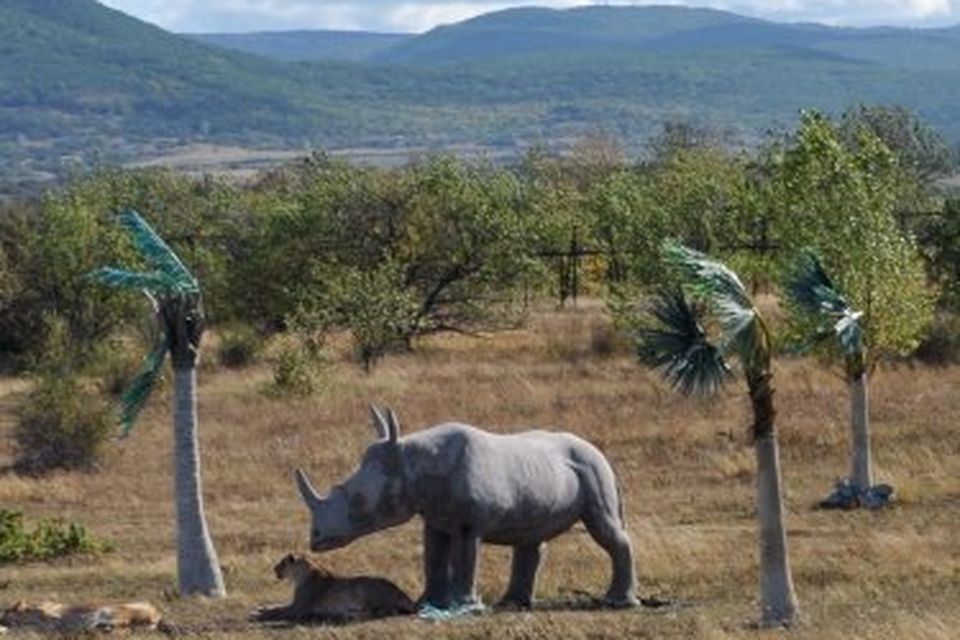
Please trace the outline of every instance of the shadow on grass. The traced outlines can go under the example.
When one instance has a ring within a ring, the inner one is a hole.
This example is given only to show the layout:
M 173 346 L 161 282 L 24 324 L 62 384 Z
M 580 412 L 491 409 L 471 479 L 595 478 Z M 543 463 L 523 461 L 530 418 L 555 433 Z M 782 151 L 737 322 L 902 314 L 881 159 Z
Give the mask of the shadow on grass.
M 524 612 L 528 613 L 573 611 L 594 612 L 606 610 L 613 614 L 644 609 L 661 610 L 666 611 L 689 607 L 691 603 L 657 597 L 640 598 L 640 607 L 632 608 L 620 608 L 610 607 L 601 599 L 585 594 L 578 593 L 573 596 L 548 600 L 539 600 L 529 609 L 518 609 L 514 607 L 488 607 L 482 612 L 451 618 L 446 622 L 465 619 L 479 615 L 486 616 Z M 366 623 L 385 618 L 365 618 L 363 619 L 321 619 L 290 621 L 224 621 L 220 623 L 187 628 L 179 627 L 173 635 L 237 631 L 254 627 L 275 630 L 282 630 L 305 626 L 332 626 L 339 627 Z M 417 615 L 392 617 L 417 619 Z M 424 622 L 445 622 L 440 620 Z
M 542 611 L 550 612 L 559 611 L 596 611 L 607 610 L 611 612 L 619 612 L 631 610 L 631 608 L 623 608 L 611 607 L 602 599 L 580 592 L 573 592 L 573 596 L 549 600 L 537 600 L 530 611 Z M 640 606 L 635 609 L 675 609 L 688 607 L 693 605 L 677 600 L 653 596 L 640 599 Z M 492 607 L 493 613 L 510 611 L 512 609 Z

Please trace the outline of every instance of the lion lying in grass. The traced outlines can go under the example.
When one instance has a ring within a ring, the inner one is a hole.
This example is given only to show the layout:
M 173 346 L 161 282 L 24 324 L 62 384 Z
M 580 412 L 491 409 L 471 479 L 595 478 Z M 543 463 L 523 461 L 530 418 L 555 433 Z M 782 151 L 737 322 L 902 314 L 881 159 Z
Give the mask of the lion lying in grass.
M 311 622 L 344 622 L 415 613 L 416 609 L 414 602 L 398 587 L 386 579 L 370 577 L 339 577 L 316 565 L 304 556 L 288 554 L 273 568 L 277 578 L 289 580 L 295 584 L 293 600 L 289 605 L 265 607 L 254 610 L 250 616 L 251 620 L 262 622 L 273 621 Z
M 156 630 L 161 621 L 161 614 L 152 604 L 140 602 L 113 604 L 79 605 L 68 605 L 48 601 L 33 605 L 21 600 L 5 611 L 0 619 L 0 630 L 4 627 L 42 632 L 75 633 L 94 631 L 108 631 L 116 629 L 128 628 L 144 630 Z

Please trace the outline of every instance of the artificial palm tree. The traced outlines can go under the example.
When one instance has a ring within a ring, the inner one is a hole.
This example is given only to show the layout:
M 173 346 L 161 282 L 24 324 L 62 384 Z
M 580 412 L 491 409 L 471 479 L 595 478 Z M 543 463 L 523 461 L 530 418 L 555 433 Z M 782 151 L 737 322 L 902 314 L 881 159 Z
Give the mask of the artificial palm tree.
M 173 404 L 174 448 L 174 474 L 177 527 L 178 584 L 180 593 L 221 597 L 225 595 L 224 582 L 203 510 L 197 428 L 196 383 L 196 368 L 204 325 L 201 290 L 198 282 L 172 250 L 135 211 L 120 214 L 119 221 L 131 234 L 135 245 L 146 262 L 148 270 L 138 272 L 109 267 L 100 269 L 93 274 L 108 285 L 141 290 L 152 302 L 159 326 L 157 342 L 134 381 L 122 397 L 122 415 L 123 435 L 128 435 L 136 418 L 157 382 L 167 353 L 172 357 L 175 390 Z
M 851 392 L 851 417 L 852 439 L 851 472 L 849 480 L 841 483 L 836 492 L 823 502 L 823 506 L 848 508 L 862 505 L 872 508 L 885 506 L 892 490 L 888 485 L 873 485 L 869 421 L 868 372 L 867 355 L 863 337 L 863 313 L 853 309 L 828 276 L 816 254 L 804 250 L 785 281 L 785 292 L 793 308 L 800 314 L 814 318 L 819 325 L 807 347 L 835 336 L 844 359 L 846 379 Z
M 734 356 L 740 361 L 749 391 L 753 416 L 751 431 L 757 462 L 758 515 L 760 527 L 760 570 L 761 622 L 771 626 L 790 624 L 797 614 L 798 606 L 792 581 L 784 522 L 772 379 L 770 337 L 763 318 L 735 273 L 719 262 L 701 253 L 668 240 L 664 246 L 665 259 L 679 275 L 683 288 L 667 292 L 655 297 L 650 312 L 653 322 L 639 332 L 640 355 L 644 362 L 660 369 L 673 386 L 686 394 L 715 392 L 733 373 L 726 360 Z M 709 320 L 716 329 L 718 340 L 712 341 L 703 323 Z

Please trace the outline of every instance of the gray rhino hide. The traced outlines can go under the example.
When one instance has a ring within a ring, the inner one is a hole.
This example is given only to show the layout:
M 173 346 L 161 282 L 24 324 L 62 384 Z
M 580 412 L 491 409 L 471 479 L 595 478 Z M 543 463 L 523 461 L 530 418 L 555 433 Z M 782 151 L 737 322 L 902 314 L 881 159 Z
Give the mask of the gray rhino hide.
M 466 424 L 446 423 L 400 438 L 398 422 L 391 410 L 386 417 L 373 407 L 372 418 L 381 438 L 366 451 L 359 469 L 343 483 L 334 487 L 327 496 L 319 496 L 302 470 L 296 472 L 298 487 L 313 516 L 309 547 L 316 552 L 340 547 L 366 534 L 405 522 L 419 514 L 424 521 L 424 563 L 426 586 L 420 601 L 443 607 L 477 602 L 474 580 L 479 541 L 514 547 L 510 584 L 500 603 L 520 607 L 530 607 L 543 543 L 582 521 L 592 538 L 611 556 L 612 578 L 605 600 L 612 606 L 636 606 L 631 542 L 625 530 L 616 476 L 607 460 L 593 445 L 567 432 L 530 431 L 507 435 L 492 434 Z

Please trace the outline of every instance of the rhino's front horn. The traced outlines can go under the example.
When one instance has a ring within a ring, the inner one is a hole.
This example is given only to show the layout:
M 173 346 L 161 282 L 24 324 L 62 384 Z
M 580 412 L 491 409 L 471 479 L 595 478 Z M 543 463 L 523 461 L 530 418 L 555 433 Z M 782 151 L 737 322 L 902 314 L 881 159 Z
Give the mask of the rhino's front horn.
M 312 507 L 322 501 L 320 497 L 314 488 L 303 470 L 298 468 L 295 473 L 298 488 L 302 496 L 308 507 Z

